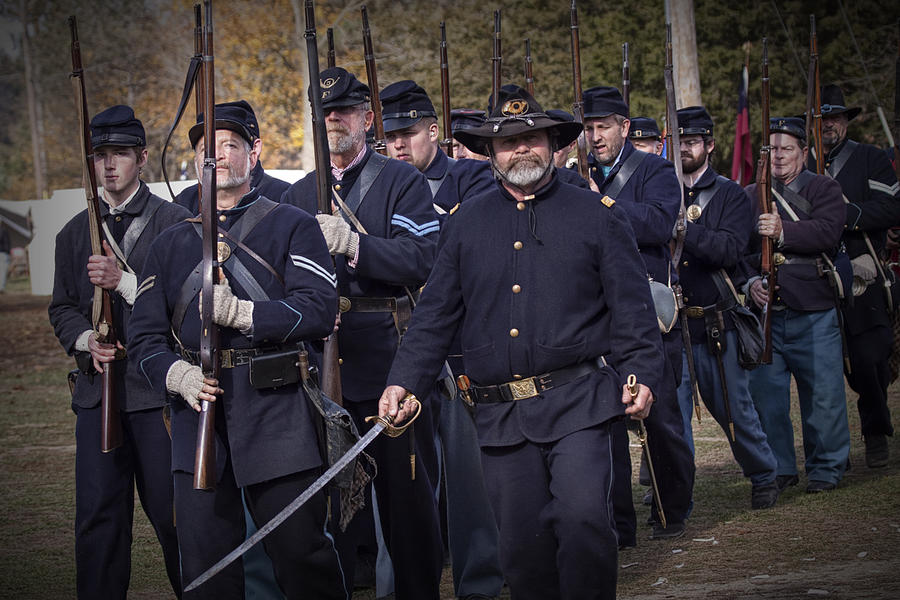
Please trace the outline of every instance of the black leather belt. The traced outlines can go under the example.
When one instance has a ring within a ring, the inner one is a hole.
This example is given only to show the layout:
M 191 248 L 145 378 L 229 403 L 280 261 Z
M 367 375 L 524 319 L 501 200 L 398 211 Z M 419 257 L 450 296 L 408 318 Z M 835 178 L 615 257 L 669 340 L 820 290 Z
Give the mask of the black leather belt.
M 732 297 L 732 299 L 720 302 L 716 304 L 707 306 L 687 306 L 682 309 L 688 318 L 703 318 L 708 314 L 716 311 L 723 312 L 730 310 L 736 306 L 737 302 Z
M 469 391 L 475 403 L 494 403 L 514 401 L 531 398 L 551 389 L 565 384 L 585 375 L 598 371 L 607 365 L 604 356 L 593 361 L 581 363 L 546 373 L 497 385 L 480 386 L 472 384 Z
M 296 348 L 298 351 L 304 348 L 302 344 L 295 345 L 277 346 L 258 348 L 224 349 L 218 352 L 220 367 L 226 369 L 232 368 L 249 364 L 252 357 L 277 352 L 281 352 Z M 200 365 L 200 352 L 185 348 L 181 348 L 181 354 L 184 359 L 194 365 Z
M 398 305 L 402 311 L 404 304 L 409 302 L 408 298 L 382 297 L 347 297 L 341 296 L 339 300 L 339 307 L 341 312 L 398 312 Z

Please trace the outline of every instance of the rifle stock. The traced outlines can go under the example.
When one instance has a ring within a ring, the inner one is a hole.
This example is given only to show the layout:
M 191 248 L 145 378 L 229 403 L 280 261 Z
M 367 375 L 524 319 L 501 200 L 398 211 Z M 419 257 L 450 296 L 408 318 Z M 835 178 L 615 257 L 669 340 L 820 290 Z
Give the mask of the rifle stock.
M 366 6 L 361 6 L 361 12 L 363 27 L 364 57 L 368 83 L 370 89 L 372 109 L 374 113 L 374 125 L 375 135 L 374 150 L 383 155 L 387 155 L 382 115 L 382 109 L 380 101 L 380 91 L 378 86 L 377 71 L 371 34 Z
M 579 29 L 576 0 L 571 0 L 570 17 L 573 93 L 573 113 L 577 122 L 584 123 L 580 53 Z M 587 151 L 585 135 L 581 133 L 576 142 L 579 174 L 586 180 L 590 181 L 590 177 L 587 159 Z
M 449 83 L 449 75 L 448 52 L 445 23 L 441 20 L 440 27 L 441 34 L 440 51 L 441 93 L 442 97 L 442 117 L 444 138 L 441 143 L 448 157 L 453 158 L 452 130 L 451 111 Z
M 526 38 L 525 41 L 525 59 L 524 72 L 526 88 L 529 94 L 534 95 L 533 63 L 531 53 L 531 46 L 530 39 Z
M 219 327 L 213 322 L 213 288 L 220 268 L 217 255 L 218 230 L 217 226 L 216 175 L 215 84 L 213 33 L 212 0 L 204 0 L 205 22 L 202 33 L 203 64 L 201 73 L 202 87 L 197 89 L 204 111 L 204 158 L 201 177 L 202 262 L 201 266 L 202 282 L 200 354 L 201 367 L 205 378 L 219 379 Z M 216 403 L 201 399 L 201 411 L 199 416 L 196 442 L 193 487 L 199 490 L 210 490 L 216 487 L 216 456 L 215 435 Z
M 314 4 L 313 0 L 305 0 L 305 30 L 304 37 L 306 41 L 311 102 L 313 137 L 314 141 L 317 191 L 317 209 L 320 214 L 332 214 L 330 188 L 327 177 L 330 171 L 330 158 L 325 127 L 324 110 L 322 104 L 322 95 L 319 74 L 319 64 Z M 337 334 L 333 333 L 325 340 L 320 376 L 320 383 L 322 391 L 326 396 L 339 405 L 343 404 L 339 359 L 339 350 Z M 364 22 L 367 27 L 367 18 Z
M 502 65 L 501 42 L 501 12 L 499 8 L 494 11 L 494 29 L 493 44 L 492 67 L 492 87 L 491 106 L 496 105 L 501 85 L 501 69 Z
M 760 214 L 772 212 L 770 169 L 770 139 L 769 104 L 770 100 L 768 62 L 767 39 L 763 37 L 762 82 L 762 130 L 763 140 L 760 150 L 760 156 L 757 167 L 757 175 L 756 179 Z M 762 360 L 763 364 L 771 364 L 772 360 L 771 308 L 774 297 L 775 281 L 773 246 L 772 239 L 767 236 L 762 236 L 761 243 L 760 276 L 767 293 L 767 300 L 762 310 L 763 316 L 763 322 L 764 350 Z
M 71 35 L 72 81 L 79 124 L 80 146 L 82 154 L 83 186 L 86 196 L 89 221 L 89 231 L 92 255 L 104 255 L 101 238 L 102 225 L 90 132 L 90 121 L 87 105 L 76 17 L 72 16 L 68 19 Z M 122 429 L 115 387 L 115 362 L 103 363 L 103 370 L 101 374 L 101 451 L 107 453 L 122 445 Z M 99 342 L 116 345 L 116 338 L 112 308 L 112 300 L 110 291 L 95 285 L 92 307 L 92 321 Z

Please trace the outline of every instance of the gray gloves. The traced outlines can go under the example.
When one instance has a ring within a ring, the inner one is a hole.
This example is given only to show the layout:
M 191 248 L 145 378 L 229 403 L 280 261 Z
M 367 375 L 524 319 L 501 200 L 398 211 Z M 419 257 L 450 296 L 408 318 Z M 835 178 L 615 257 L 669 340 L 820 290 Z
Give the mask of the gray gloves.
M 213 322 L 219 325 L 236 329 L 245 334 L 249 333 L 252 327 L 253 302 L 249 300 L 240 300 L 233 294 L 228 280 L 224 279 L 222 283 L 214 284 L 213 305 Z M 202 300 L 198 307 L 202 312 Z
M 359 236 L 357 233 L 353 232 L 350 226 L 341 216 L 337 215 L 317 214 L 316 217 L 328 247 L 330 254 L 335 255 L 342 254 L 352 259 L 356 254 L 358 246 Z
M 851 260 L 852 269 L 854 277 L 858 277 L 868 284 L 872 282 L 876 278 L 877 272 L 876 266 L 871 255 L 867 254 L 862 254 Z
M 197 410 L 199 406 L 198 396 L 202 389 L 204 379 L 202 370 L 200 366 L 192 365 L 186 361 L 179 360 L 172 364 L 167 373 L 166 378 L 166 386 L 168 391 L 178 394 L 185 400 L 192 409 Z

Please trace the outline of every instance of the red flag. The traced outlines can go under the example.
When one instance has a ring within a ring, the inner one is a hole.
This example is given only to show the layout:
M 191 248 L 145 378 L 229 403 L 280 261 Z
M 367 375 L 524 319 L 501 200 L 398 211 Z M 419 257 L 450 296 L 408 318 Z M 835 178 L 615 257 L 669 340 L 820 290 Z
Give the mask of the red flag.
M 751 144 L 749 120 L 748 93 L 749 74 L 748 68 L 745 64 L 742 69 L 737 108 L 737 113 L 731 179 L 739 183 L 742 187 L 747 185 L 751 182 L 753 175 L 753 162 L 751 154 Z

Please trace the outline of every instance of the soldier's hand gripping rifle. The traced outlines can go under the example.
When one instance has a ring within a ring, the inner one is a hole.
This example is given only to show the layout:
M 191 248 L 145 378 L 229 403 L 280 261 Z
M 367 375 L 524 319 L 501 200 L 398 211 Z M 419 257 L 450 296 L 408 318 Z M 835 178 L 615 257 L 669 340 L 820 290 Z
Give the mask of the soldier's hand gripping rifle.
M 576 121 L 584 123 L 580 53 L 579 29 L 576 0 L 571 1 L 570 15 L 573 94 L 573 113 Z M 579 174 L 586 180 L 590 181 L 590 177 L 587 159 L 586 137 L 582 131 L 577 140 L 577 154 Z
M 76 16 L 71 16 L 68 20 L 71 33 L 72 83 L 74 92 L 79 123 L 80 146 L 82 153 L 83 186 L 86 196 L 92 254 L 103 255 L 101 234 L 102 226 L 94 165 L 94 159 L 90 131 L 90 119 L 87 106 L 79 39 L 78 38 Z M 107 453 L 122 445 L 122 429 L 115 387 L 115 362 L 102 363 L 101 384 L 101 451 Z M 92 306 L 92 323 L 97 341 L 115 346 L 117 342 L 113 320 L 112 301 L 111 292 L 95 284 Z
M 492 92 L 491 101 L 492 107 L 496 105 L 501 85 L 501 69 L 502 65 L 501 42 L 501 11 L 498 9 L 494 11 L 494 31 L 493 44 L 492 67 Z
M 316 175 L 317 211 L 322 214 L 333 214 L 329 181 L 330 159 L 321 90 L 314 4 L 313 0 L 305 0 L 305 30 L 304 37 L 306 41 L 312 115 L 312 122 Z M 333 331 L 325 341 L 321 368 L 320 387 L 326 396 L 339 405 L 343 404 L 339 359 L 338 335 Z M 363 11 L 366 30 L 368 24 Z
M 444 138 L 441 143 L 448 157 L 452 158 L 453 154 L 451 110 L 449 84 L 449 74 L 448 53 L 445 23 L 441 20 L 440 25 L 441 36 L 440 49 L 441 96 L 442 94 L 442 117 Z
M 526 38 L 525 41 L 525 55 L 524 72 L 526 87 L 526 89 L 530 95 L 534 95 L 533 63 L 531 53 L 531 46 L 530 39 Z
M 666 61 L 664 73 L 666 100 L 667 158 L 672 163 L 676 173 L 680 198 L 680 207 L 676 223 L 676 236 L 670 266 L 678 273 L 686 232 L 686 214 L 684 199 L 682 175 L 683 171 L 680 153 L 680 136 L 675 95 L 671 24 L 666 23 Z M 681 328 L 682 341 L 685 351 L 693 403 L 698 423 L 701 423 L 700 397 L 687 314 L 684 308 L 683 293 L 680 283 L 675 283 L 672 287 L 675 296 Z
M 770 132 L 769 109 L 770 98 L 768 64 L 767 39 L 763 37 L 762 80 L 762 144 L 760 148 L 760 156 L 757 166 L 757 175 L 756 179 L 760 214 L 771 213 L 772 207 L 770 169 Z M 762 308 L 762 325 L 764 341 L 764 348 L 762 358 L 762 363 L 771 365 L 772 359 L 771 309 L 776 285 L 773 240 L 767 236 L 761 236 L 760 276 L 767 295 L 766 301 Z
M 371 96 L 371 107 L 374 113 L 374 125 L 375 139 L 373 149 L 383 155 L 387 154 L 382 116 L 382 112 L 373 45 L 366 6 L 362 6 L 361 10 L 364 51 L 364 57 L 368 83 Z
M 626 41 L 622 46 L 623 53 L 622 74 L 622 93 L 623 99 L 626 105 L 630 106 L 630 78 L 629 55 L 629 45 Z
M 218 243 L 216 183 L 215 77 L 214 62 L 212 0 L 204 0 L 205 23 L 202 32 L 202 45 L 203 59 L 201 72 L 202 86 L 196 90 L 200 97 L 204 112 L 203 128 L 204 132 L 204 157 L 201 175 L 200 198 L 202 241 L 202 255 L 201 272 L 202 278 L 200 356 L 201 367 L 205 378 L 219 380 L 219 330 L 213 320 L 214 306 L 214 286 L 221 273 L 217 250 Z M 203 490 L 214 489 L 216 481 L 215 415 L 216 411 L 215 402 L 201 400 L 196 445 L 193 488 Z

